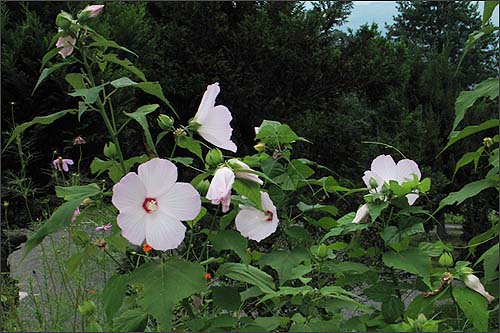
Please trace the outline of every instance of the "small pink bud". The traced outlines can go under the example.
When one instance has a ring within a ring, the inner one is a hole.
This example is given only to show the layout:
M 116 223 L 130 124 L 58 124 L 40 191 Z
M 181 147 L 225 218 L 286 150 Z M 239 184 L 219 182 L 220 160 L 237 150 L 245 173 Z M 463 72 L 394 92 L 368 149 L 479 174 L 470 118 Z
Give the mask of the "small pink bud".
M 90 5 L 86 7 L 85 8 L 82 12 L 87 12 L 88 17 L 92 18 L 97 16 L 100 14 L 104 7 L 104 5 Z
M 106 225 L 96 227 L 95 230 L 98 231 L 107 231 L 111 229 L 112 228 L 112 224 L 111 223 Z

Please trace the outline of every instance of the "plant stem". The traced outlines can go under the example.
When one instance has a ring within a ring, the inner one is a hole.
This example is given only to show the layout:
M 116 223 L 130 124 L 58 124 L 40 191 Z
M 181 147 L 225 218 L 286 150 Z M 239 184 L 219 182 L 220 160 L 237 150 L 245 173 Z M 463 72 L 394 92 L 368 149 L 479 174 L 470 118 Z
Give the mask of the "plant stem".
M 217 216 L 220 208 L 220 205 L 218 205 L 215 213 L 212 219 L 208 234 L 207 233 L 207 237 L 204 243 L 204 245 L 200 255 L 198 259 L 198 263 L 202 257 L 204 252 L 206 248 L 208 254 L 207 244 L 208 244 L 208 239 L 210 235 Z M 207 258 L 208 260 L 208 255 L 207 253 Z

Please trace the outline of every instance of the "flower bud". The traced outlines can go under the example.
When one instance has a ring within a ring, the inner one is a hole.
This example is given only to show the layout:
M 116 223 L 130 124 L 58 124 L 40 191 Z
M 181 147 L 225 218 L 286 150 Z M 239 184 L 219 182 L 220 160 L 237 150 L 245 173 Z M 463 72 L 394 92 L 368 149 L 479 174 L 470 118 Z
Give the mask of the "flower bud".
M 96 307 L 95 303 L 91 301 L 85 301 L 83 304 L 78 306 L 78 310 L 81 315 L 84 316 L 90 316 L 95 313 Z
M 223 162 L 224 160 L 222 152 L 219 149 L 215 148 L 213 149 L 211 149 L 206 155 L 205 159 L 206 163 L 210 166 L 216 166 Z
M 104 147 L 104 155 L 109 158 L 116 157 L 117 155 L 117 150 L 115 145 L 111 142 L 108 142 Z
M 195 188 L 199 191 L 201 195 L 206 195 L 210 186 L 210 182 L 206 179 L 199 182 L 195 186 Z
M 258 152 L 262 152 L 264 151 L 266 146 L 264 142 L 260 142 L 255 145 L 254 144 L 254 149 Z
M 98 16 L 103 9 L 105 5 L 89 5 L 84 8 L 78 15 L 78 20 L 82 20 L 81 21 Z
M 179 129 L 175 129 L 174 134 L 176 136 L 186 136 L 187 134 L 185 130 L 181 128 L 177 128 Z
M 162 114 L 161 113 L 158 117 L 157 121 L 161 129 L 166 130 L 171 129 L 174 123 L 174 119 L 172 117 Z
M 64 11 L 60 11 L 62 12 L 58 14 L 56 18 L 56 24 L 59 28 L 64 29 L 66 30 L 70 28 L 73 23 L 73 19 L 71 15 L 68 13 Z
M 327 251 L 328 250 L 326 245 L 323 243 L 318 247 L 317 252 L 317 256 L 320 258 L 326 258 L 328 254 Z
M 377 188 L 378 185 L 376 180 L 372 177 L 373 178 L 370 178 L 369 182 L 370 188 Z
M 483 296 L 487 299 L 488 303 L 491 303 L 495 298 L 487 292 L 477 276 L 476 276 L 472 274 L 469 274 L 465 276 L 464 281 L 465 285 L 469 288 L 477 292 Z
M 441 266 L 446 267 L 451 267 L 453 264 L 453 259 L 452 255 L 448 252 L 444 252 L 440 257 L 438 261 Z

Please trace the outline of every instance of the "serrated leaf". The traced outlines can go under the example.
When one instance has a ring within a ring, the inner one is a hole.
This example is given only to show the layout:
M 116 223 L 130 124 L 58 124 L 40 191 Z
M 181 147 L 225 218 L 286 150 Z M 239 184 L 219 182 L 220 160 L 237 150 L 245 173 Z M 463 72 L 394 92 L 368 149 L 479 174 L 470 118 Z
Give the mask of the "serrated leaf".
M 170 331 L 172 326 L 172 316 L 175 305 L 183 299 L 205 290 L 206 284 L 203 277 L 205 272 L 203 268 L 200 264 L 185 261 L 174 258 L 172 258 L 162 263 L 155 263 L 151 262 L 142 265 L 130 275 L 130 282 L 135 283 L 140 283 L 144 285 L 143 297 L 139 302 L 146 311 L 155 317 L 159 324 L 159 329 L 163 331 Z

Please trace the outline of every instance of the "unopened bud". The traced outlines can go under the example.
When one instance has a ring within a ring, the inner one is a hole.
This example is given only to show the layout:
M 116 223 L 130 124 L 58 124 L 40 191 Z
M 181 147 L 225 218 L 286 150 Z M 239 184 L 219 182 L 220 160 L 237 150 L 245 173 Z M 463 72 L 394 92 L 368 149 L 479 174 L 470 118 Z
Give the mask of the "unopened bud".
M 78 310 L 81 315 L 84 316 L 89 316 L 93 315 L 96 309 L 96 306 L 94 302 L 90 301 L 85 301 L 83 304 L 78 306 Z
M 110 142 L 106 144 L 105 143 L 104 149 L 103 151 L 105 156 L 109 158 L 116 157 L 117 155 L 117 150 L 115 145 L 111 142 Z
M 62 12 L 58 14 L 56 18 L 56 24 L 59 28 L 64 29 L 66 30 L 70 28 L 73 22 L 73 20 L 72 16 L 68 13 L 64 11 L 60 11 Z
M 184 129 L 180 128 L 176 129 L 175 128 L 174 135 L 177 136 L 186 136 L 187 134 Z
M 371 179 L 370 177 L 369 184 L 370 188 L 377 188 L 378 184 L 376 180 L 372 177 Z
M 210 182 L 206 179 L 199 182 L 198 183 L 195 187 L 202 195 L 205 195 L 208 191 L 210 184 Z
M 327 256 L 327 250 L 328 252 L 327 246 L 323 243 L 320 245 L 319 246 L 317 252 L 317 256 L 320 258 L 326 258 Z
M 464 281 L 465 285 L 469 288 L 477 292 L 483 296 L 487 299 L 488 303 L 490 303 L 495 299 L 492 295 L 487 292 L 477 276 L 476 276 L 472 274 L 469 274 L 465 276 Z
M 161 113 L 158 117 L 157 121 L 161 129 L 166 130 L 171 129 L 174 123 L 174 119 L 172 117 L 162 114 Z
M 254 144 L 254 149 L 259 152 L 263 152 L 264 151 L 266 146 L 264 142 L 260 142 L 255 145 Z
M 211 149 L 206 155 L 205 159 L 206 163 L 210 166 L 216 166 L 223 162 L 224 160 L 222 152 L 219 149 L 215 148 L 213 149 Z
M 453 264 L 453 259 L 452 255 L 448 252 L 444 252 L 440 257 L 438 261 L 441 266 L 446 267 L 451 267 Z

